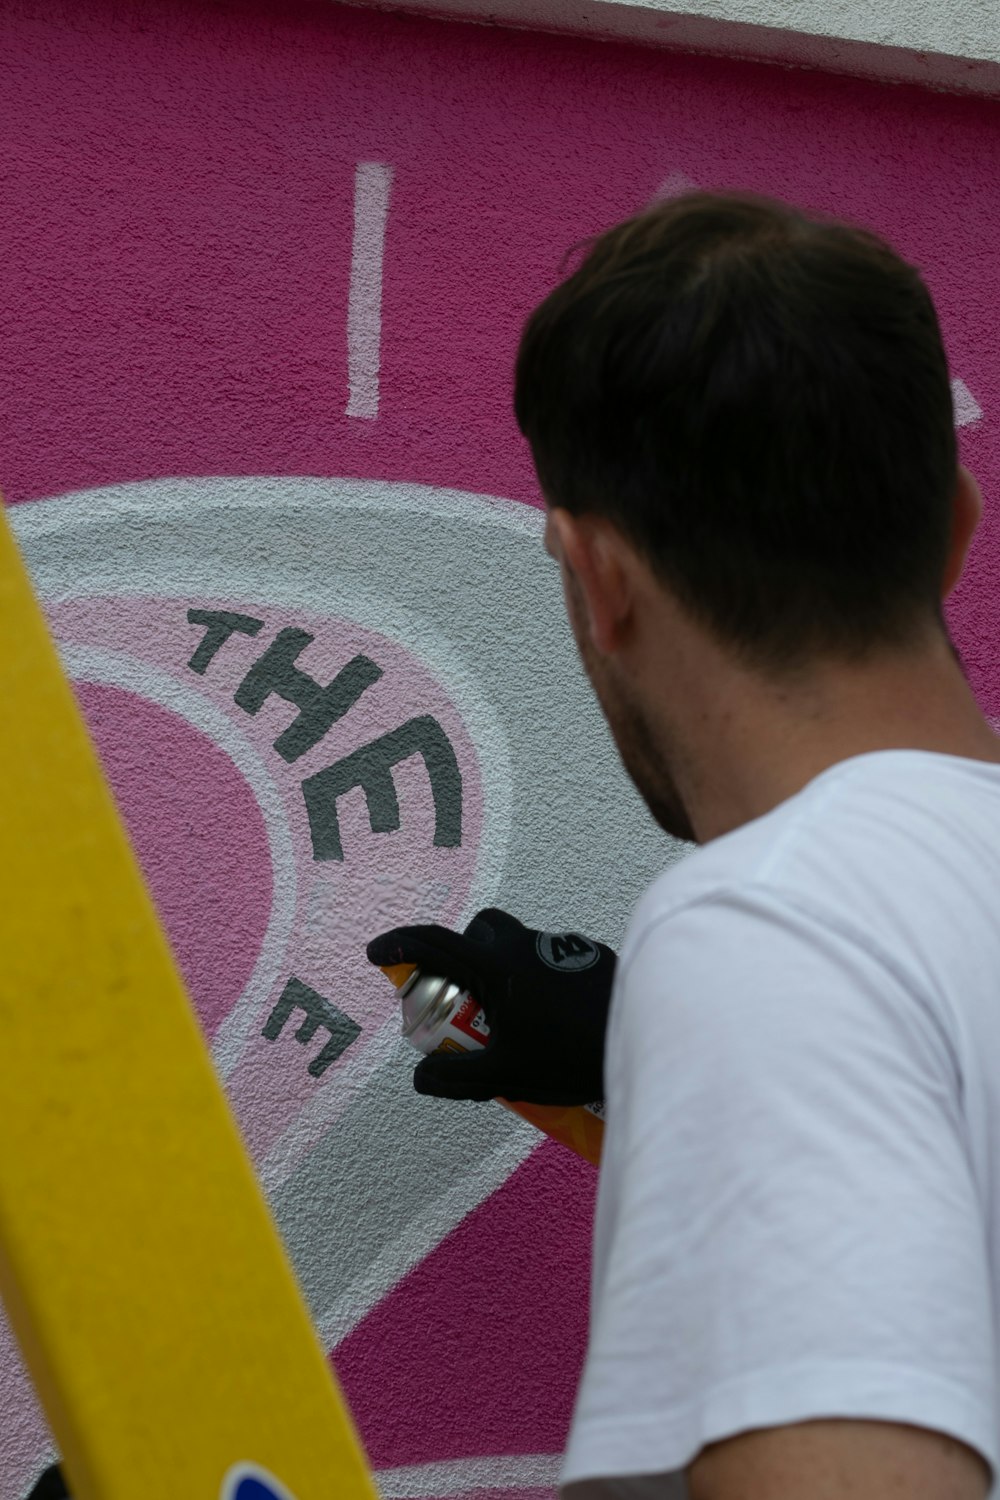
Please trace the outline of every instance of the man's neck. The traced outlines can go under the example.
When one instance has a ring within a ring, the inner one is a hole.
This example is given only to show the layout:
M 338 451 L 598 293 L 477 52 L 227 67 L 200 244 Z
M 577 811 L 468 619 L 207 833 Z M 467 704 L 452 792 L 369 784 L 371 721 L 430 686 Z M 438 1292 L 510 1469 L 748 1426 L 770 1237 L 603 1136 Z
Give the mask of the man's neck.
M 975 701 L 947 639 L 937 633 L 918 649 L 887 654 L 862 665 L 825 664 L 785 679 L 766 678 L 735 664 L 722 652 L 699 643 L 680 643 L 668 694 L 658 694 L 663 744 L 668 747 L 670 769 L 699 841 L 704 843 L 764 814 L 806 786 L 817 774 L 848 758 L 877 750 L 914 749 L 1000 764 L 1000 744 Z

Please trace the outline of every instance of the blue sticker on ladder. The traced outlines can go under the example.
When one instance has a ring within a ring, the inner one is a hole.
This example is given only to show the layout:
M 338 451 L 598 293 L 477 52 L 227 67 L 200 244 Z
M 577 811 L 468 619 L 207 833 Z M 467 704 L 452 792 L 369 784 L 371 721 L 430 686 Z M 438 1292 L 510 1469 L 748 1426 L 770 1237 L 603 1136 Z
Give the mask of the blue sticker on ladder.
M 241 1479 L 233 1493 L 233 1500 L 282 1500 L 271 1483 L 255 1477 Z
M 227 1474 L 221 1491 L 220 1500 L 295 1500 L 295 1496 L 272 1475 L 255 1464 L 242 1463 L 233 1467 Z

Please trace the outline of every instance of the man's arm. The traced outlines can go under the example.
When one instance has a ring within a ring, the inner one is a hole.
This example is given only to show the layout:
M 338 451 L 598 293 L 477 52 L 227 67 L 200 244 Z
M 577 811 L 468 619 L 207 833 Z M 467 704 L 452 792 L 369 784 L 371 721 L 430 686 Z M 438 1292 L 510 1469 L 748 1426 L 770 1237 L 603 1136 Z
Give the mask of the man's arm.
M 967 1445 L 944 1434 L 916 1426 L 870 1420 L 816 1420 L 750 1431 L 707 1446 L 685 1470 L 691 1500 L 985 1500 L 990 1488 L 990 1471 L 984 1459 Z

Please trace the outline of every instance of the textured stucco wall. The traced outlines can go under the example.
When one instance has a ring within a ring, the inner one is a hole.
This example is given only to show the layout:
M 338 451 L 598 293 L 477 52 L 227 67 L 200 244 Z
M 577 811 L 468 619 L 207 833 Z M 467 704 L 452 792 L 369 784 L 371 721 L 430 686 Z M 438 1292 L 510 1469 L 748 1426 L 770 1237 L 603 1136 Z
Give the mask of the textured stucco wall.
M 836 0 L 692 0 L 679 4 L 674 0 L 350 0 L 380 9 L 452 17 L 481 24 L 496 24 L 633 42 L 644 46 L 826 70 L 882 80 L 914 82 L 935 89 L 1000 97 L 1000 28 L 995 0 L 961 0 L 946 5 L 934 0 Z
M 177 0 L 33 0 L 0 7 L 4 175 L 0 485 L 245 1134 L 386 1495 L 438 1497 L 477 1489 L 540 1499 L 551 1488 L 583 1349 L 593 1173 L 496 1106 L 457 1107 L 414 1098 L 389 990 L 359 957 L 365 936 L 409 915 L 455 922 L 492 900 L 541 925 L 570 925 L 616 941 L 638 889 L 676 850 L 655 831 L 624 778 L 572 654 L 552 565 L 541 550 L 537 488 L 510 413 L 510 368 L 519 326 L 570 245 L 654 196 L 690 183 L 758 187 L 877 226 L 923 267 L 938 301 L 953 363 L 964 452 L 986 489 L 987 516 L 950 614 L 974 686 L 989 713 L 1000 714 L 996 261 L 1000 208 L 993 187 L 1000 115 L 990 103 L 754 66 L 310 4 Z M 315 837 L 304 783 L 406 725 L 424 746 L 430 722 L 455 756 L 447 786 L 415 754 L 394 768 L 400 826 L 373 833 L 360 787 L 334 803 L 342 858 Z M 0 1500 L 19 1500 L 48 1441 L 6 1331 L 0 1326 Z M 294 665 L 323 687 L 363 657 L 368 680 L 334 721 L 272 692 L 257 707 L 247 684 L 276 640 L 301 648 Z M 299 1043 L 300 1010 L 279 1029 L 267 1025 L 291 977 L 329 1028 Z M 241 627 L 205 645 L 212 612 L 242 615 Z M 318 1053 L 333 1035 L 346 1044 L 321 1067 Z
M 938 0 L 884 0 L 876 7 L 867 0 L 688 0 L 682 5 L 668 5 L 659 0 L 648 0 L 654 8 L 694 16 L 775 27 L 792 32 L 947 54 L 1000 61 L 1000 38 L 997 34 L 997 12 L 992 0 L 959 0 L 945 5 Z

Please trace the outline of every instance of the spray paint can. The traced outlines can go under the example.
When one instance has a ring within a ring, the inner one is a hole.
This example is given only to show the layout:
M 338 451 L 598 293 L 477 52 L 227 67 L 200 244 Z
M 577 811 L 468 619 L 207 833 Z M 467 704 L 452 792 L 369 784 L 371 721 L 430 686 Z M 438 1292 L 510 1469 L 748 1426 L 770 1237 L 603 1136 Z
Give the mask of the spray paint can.
M 387 966 L 384 971 L 398 988 L 401 1002 L 403 1035 L 416 1049 L 426 1054 L 437 1052 L 467 1052 L 485 1046 L 489 1036 L 489 1028 L 483 1010 L 471 994 L 446 978 L 423 973 L 412 965 Z M 582 1106 L 555 1106 L 497 1100 L 508 1108 L 595 1165 L 599 1165 L 604 1129 L 603 1102 Z

